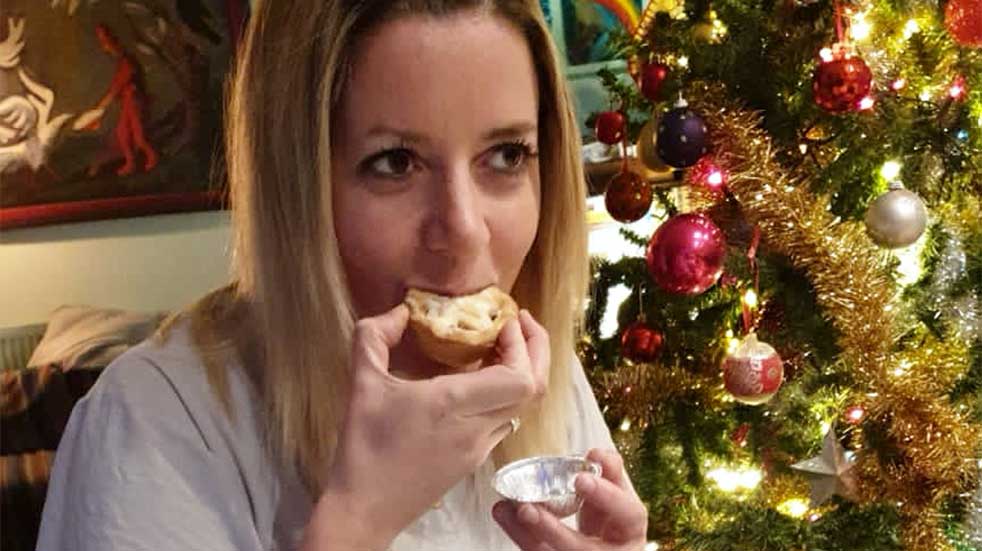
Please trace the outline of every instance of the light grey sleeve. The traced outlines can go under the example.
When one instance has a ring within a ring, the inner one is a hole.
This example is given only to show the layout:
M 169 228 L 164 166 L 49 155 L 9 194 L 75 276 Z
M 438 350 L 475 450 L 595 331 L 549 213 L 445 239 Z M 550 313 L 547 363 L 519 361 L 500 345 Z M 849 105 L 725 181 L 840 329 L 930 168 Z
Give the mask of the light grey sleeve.
M 220 439 L 207 440 L 200 425 L 208 420 L 196 419 L 172 383 L 159 368 L 140 356 L 126 353 L 107 368 L 89 394 L 75 406 L 57 451 L 41 523 L 37 549 L 41 551 L 113 551 L 117 550 L 178 551 L 251 551 L 261 549 L 248 502 L 234 463 Z

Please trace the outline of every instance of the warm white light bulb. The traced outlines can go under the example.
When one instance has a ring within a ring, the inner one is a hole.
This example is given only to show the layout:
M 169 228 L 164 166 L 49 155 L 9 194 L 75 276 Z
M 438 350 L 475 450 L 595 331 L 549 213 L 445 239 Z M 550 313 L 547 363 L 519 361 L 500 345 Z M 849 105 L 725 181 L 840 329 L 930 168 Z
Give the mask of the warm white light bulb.
M 872 24 L 867 21 L 865 12 L 860 12 L 853 17 L 851 26 L 850 27 L 850 32 L 853 39 L 857 41 L 861 41 L 866 39 L 870 36 L 872 28 Z
M 902 166 L 898 161 L 891 160 L 884 163 L 881 168 L 880 171 L 881 176 L 888 182 L 892 182 L 899 176 Z
M 917 33 L 920 29 L 919 25 L 916 20 L 911 19 L 906 22 L 904 28 L 903 35 L 905 39 L 909 39 L 913 34 Z

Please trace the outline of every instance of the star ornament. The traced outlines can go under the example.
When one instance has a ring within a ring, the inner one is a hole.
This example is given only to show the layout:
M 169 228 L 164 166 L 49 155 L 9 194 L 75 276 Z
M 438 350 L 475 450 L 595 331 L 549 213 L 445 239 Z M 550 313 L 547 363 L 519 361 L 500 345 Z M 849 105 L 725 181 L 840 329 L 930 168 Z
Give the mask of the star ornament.
M 854 464 L 853 457 L 847 457 L 835 434 L 834 429 L 830 429 L 824 437 L 822 453 L 818 456 L 793 464 L 792 469 L 804 473 L 811 483 L 811 502 L 810 507 L 814 508 L 825 502 L 833 495 L 838 495 L 850 500 L 856 500 L 856 480 L 850 471 Z

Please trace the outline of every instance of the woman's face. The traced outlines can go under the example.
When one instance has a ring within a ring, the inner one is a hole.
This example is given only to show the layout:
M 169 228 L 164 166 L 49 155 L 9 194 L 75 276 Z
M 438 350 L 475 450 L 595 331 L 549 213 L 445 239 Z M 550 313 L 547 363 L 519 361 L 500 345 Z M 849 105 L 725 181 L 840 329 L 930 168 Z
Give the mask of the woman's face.
M 538 97 L 536 76 L 528 46 L 522 35 L 503 20 L 473 11 L 443 18 L 405 17 L 385 24 L 361 41 L 335 122 L 332 144 L 332 190 L 335 225 L 344 266 L 359 318 L 378 314 L 401 302 L 409 286 L 451 295 L 466 294 L 494 284 L 510 292 L 535 237 L 541 203 L 538 163 Z

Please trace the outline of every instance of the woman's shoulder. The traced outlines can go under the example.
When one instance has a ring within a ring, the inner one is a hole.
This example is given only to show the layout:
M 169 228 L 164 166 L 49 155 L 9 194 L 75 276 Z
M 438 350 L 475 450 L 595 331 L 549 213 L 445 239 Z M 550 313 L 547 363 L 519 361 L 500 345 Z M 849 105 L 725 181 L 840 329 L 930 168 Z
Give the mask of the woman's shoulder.
M 92 389 L 88 398 L 99 397 L 138 403 L 144 399 L 161 394 L 192 394 L 201 389 L 200 383 L 206 379 L 203 365 L 190 337 L 187 322 L 180 322 L 174 326 L 166 339 L 153 336 L 132 347 L 116 358 L 107 366 Z
M 247 405 L 255 402 L 252 390 L 234 364 L 225 365 L 225 381 L 235 417 L 229 419 L 222 407 L 218 394 L 212 387 L 204 362 L 191 334 L 189 321 L 178 321 L 170 329 L 165 338 L 154 336 L 127 350 L 108 365 L 83 401 L 83 407 L 92 407 L 97 404 L 103 408 L 109 407 L 120 414 L 163 427 L 178 421 L 191 421 L 210 450 L 212 441 L 221 438 L 221 433 L 234 429 L 230 424 L 253 416 Z

